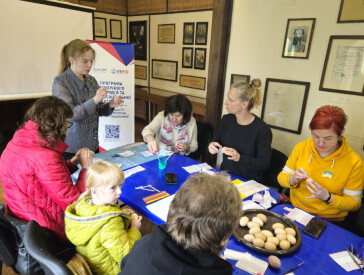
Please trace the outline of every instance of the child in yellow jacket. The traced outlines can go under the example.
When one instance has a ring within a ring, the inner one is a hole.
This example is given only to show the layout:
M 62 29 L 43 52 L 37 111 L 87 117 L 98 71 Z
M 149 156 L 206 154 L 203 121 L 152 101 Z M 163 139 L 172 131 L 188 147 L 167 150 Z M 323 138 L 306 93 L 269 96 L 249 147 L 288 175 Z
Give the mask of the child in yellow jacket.
M 67 207 L 65 214 L 65 229 L 67 237 L 76 247 L 77 252 L 85 258 L 92 270 L 94 274 L 116 274 L 120 272 L 120 263 L 124 256 L 129 253 L 134 244 L 141 236 L 139 231 L 141 224 L 141 217 L 136 214 L 129 208 L 121 209 L 115 204 L 118 200 L 121 193 L 121 186 L 124 181 L 124 175 L 121 169 L 111 162 L 102 161 L 94 164 L 88 169 L 86 176 L 86 183 L 87 191 L 81 195 L 76 202 Z

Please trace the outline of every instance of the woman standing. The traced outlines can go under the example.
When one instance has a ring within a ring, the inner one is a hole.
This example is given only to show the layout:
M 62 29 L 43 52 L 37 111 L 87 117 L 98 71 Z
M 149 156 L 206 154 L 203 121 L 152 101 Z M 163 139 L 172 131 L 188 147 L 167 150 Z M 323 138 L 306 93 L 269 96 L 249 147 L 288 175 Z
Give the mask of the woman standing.
M 71 159 L 66 162 L 62 159 L 62 154 L 68 146 L 63 142 L 71 119 L 73 115 L 71 108 L 63 101 L 55 97 L 49 96 L 37 99 L 25 115 L 23 126 L 14 135 L 13 139 L 9 142 L 0 159 L 0 176 L 6 202 L 11 211 L 18 217 L 27 221 L 35 220 L 43 227 L 50 229 L 60 236 L 66 238 L 64 230 L 64 212 L 68 205 L 74 202 L 85 189 L 85 184 L 84 180 L 87 169 L 92 163 L 92 152 L 86 148 L 82 149 Z M 77 182 L 74 186 L 70 175 L 77 170 L 78 163 L 83 166 Z
M 252 179 L 261 182 L 262 180 L 262 172 L 269 168 L 271 149 L 272 134 L 270 128 L 259 118 L 249 111 L 254 107 L 258 107 L 261 103 L 261 96 L 260 91 L 261 83 L 261 79 L 253 79 L 250 84 L 246 84 L 239 82 L 232 85 L 228 93 L 226 102 L 225 103 L 228 114 L 223 116 L 216 135 L 212 140 L 208 148 L 211 154 L 217 154 L 220 148 L 223 154 L 223 160 L 221 165 L 221 169 L 238 176 L 248 179 Z
M 355 211 L 360 208 L 364 182 L 364 165 L 362 159 L 351 149 L 343 135 L 347 118 L 344 112 L 341 108 L 334 106 L 323 106 L 317 110 L 309 125 L 313 137 L 296 145 L 289 158 L 283 170 L 278 177 L 278 181 L 281 186 L 290 188 L 290 200 L 292 204 L 308 212 L 331 221 L 343 221 L 349 211 Z
M 151 123 L 144 128 L 142 132 L 142 136 L 147 143 L 150 152 L 155 153 L 161 149 L 175 152 L 176 153 L 187 155 L 192 152 L 196 151 L 198 146 L 197 139 L 197 130 L 196 121 L 192 115 L 192 104 L 186 96 L 182 95 L 176 95 L 168 98 L 165 104 L 165 109 L 156 116 Z
M 99 116 L 108 116 L 112 113 L 114 108 L 121 106 L 122 101 L 120 96 L 113 97 L 109 103 L 101 103 L 108 95 L 106 88 L 100 87 L 94 77 L 88 74 L 92 67 L 95 56 L 95 52 L 87 42 L 79 39 L 75 39 L 63 47 L 61 53 L 61 64 L 60 73 L 54 80 L 52 90 L 52 94 L 65 101 L 72 108 L 74 115 L 71 120 L 73 124 L 67 132 L 66 143 L 69 147 L 64 155 L 64 159 L 72 158 L 78 150 L 85 147 L 95 152 L 98 152 L 98 124 Z

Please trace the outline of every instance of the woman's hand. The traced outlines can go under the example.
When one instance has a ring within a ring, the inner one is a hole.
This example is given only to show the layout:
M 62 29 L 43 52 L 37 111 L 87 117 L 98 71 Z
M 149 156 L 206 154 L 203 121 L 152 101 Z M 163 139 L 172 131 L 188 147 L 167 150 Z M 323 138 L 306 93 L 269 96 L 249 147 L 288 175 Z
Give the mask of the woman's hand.
M 218 153 L 220 147 L 221 148 L 223 147 L 217 142 L 211 142 L 208 147 L 208 149 L 210 153 L 210 154 L 214 154 Z
M 107 97 L 107 93 L 108 93 L 106 89 L 107 88 L 102 87 L 100 88 L 96 91 L 96 95 L 93 98 L 93 99 L 95 103 L 96 104 L 101 103 L 103 99 Z
M 312 195 L 304 198 L 308 199 L 315 198 L 322 200 L 323 201 L 324 201 L 328 199 L 330 195 L 328 191 L 320 185 L 319 184 L 314 182 L 312 179 L 308 179 L 307 181 L 306 179 L 306 188 L 310 191 Z
M 159 150 L 159 148 L 158 143 L 154 137 L 155 136 L 153 136 L 149 134 L 145 136 L 145 140 L 147 141 L 147 145 L 150 152 L 154 154 Z
M 301 181 L 301 180 L 305 178 L 309 178 L 308 175 L 303 168 L 299 168 L 298 170 L 294 171 L 293 175 L 289 178 L 289 182 L 291 186 L 295 185 L 296 184 Z
M 84 148 L 78 151 L 81 151 L 79 157 L 80 160 L 79 161 L 82 167 L 82 168 L 86 168 L 90 167 L 93 163 L 93 159 L 92 157 L 94 153 L 95 152 L 93 152 L 87 148 Z
M 238 162 L 240 159 L 240 155 L 234 148 L 224 147 L 222 149 L 222 153 L 227 155 L 228 157 L 229 155 L 228 160 L 232 160 L 236 162 Z
M 179 142 L 177 143 L 175 148 L 179 151 L 181 152 L 188 151 L 189 149 L 189 145 L 182 143 Z
M 110 100 L 109 104 L 110 108 L 114 108 L 119 107 L 122 105 L 122 100 L 121 96 L 115 96 L 114 98 Z
M 138 230 L 140 230 L 141 226 L 141 224 L 142 216 L 139 216 L 135 213 L 134 212 L 131 216 L 130 228 L 134 228 Z
M 81 148 L 83 149 L 78 150 L 74 157 L 71 157 L 73 158 L 69 161 L 75 166 L 77 166 L 80 162 L 80 155 L 82 151 L 83 150 L 86 148 Z

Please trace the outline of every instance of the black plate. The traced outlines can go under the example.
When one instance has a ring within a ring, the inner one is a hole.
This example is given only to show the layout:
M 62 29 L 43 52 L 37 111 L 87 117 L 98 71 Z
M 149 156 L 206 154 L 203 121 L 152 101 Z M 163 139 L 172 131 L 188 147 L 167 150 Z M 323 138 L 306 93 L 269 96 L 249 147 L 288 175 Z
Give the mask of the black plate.
M 265 215 L 267 218 L 267 222 L 260 228 L 263 230 L 267 230 L 272 231 L 272 225 L 275 223 L 282 223 L 285 227 L 289 227 L 293 228 L 296 232 L 296 244 L 285 250 L 280 249 L 277 245 L 277 250 L 273 251 L 274 250 L 268 250 L 264 248 L 260 248 L 247 241 L 243 237 L 250 232 L 247 226 L 243 227 L 239 226 L 237 230 L 232 234 L 237 240 L 250 248 L 254 250 L 265 254 L 276 255 L 284 255 L 292 253 L 296 251 L 300 247 L 302 240 L 300 232 L 298 227 L 293 221 L 288 218 L 275 213 L 270 211 L 259 209 L 251 209 L 243 211 L 243 216 L 247 216 L 251 222 L 253 217 L 260 213 Z

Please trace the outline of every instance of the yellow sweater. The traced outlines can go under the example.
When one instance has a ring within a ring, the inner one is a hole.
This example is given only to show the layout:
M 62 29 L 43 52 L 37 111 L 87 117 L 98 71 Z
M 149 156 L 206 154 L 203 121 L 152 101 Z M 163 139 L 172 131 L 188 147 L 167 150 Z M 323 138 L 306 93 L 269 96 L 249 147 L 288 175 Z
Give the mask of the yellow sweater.
M 293 205 L 317 216 L 330 220 L 334 220 L 338 221 L 343 220 L 349 211 L 355 211 L 360 208 L 364 182 L 364 164 L 360 156 L 351 149 L 344 137 L 340 138 L 342 143 L 338 150 L 325 158 L 321 158 L 315 147 L 311 136 L 311 138 L 296 145 L 282 171 L 278 176 L 278 181 L 281 186 L 290 188 L 290 200 Z M 306 186 L 306 178 L 291 187 L 288 180 L 296 169 L 303 168 L 310 178 L 330 192 L 333 197 L 332 202 L 328 204 L 317 198 L 309 199 L 304 198 L 311 195 Z

